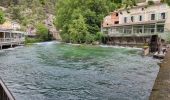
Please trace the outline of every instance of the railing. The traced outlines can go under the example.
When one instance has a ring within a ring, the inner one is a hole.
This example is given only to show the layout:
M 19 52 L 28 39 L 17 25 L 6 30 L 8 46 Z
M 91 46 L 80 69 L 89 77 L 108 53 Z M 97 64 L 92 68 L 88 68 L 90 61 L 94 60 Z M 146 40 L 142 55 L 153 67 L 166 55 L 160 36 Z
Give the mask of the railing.
M 0 81 L 0 100 L 15 100 L 15 99 L 11 93 L 2 80 L 1 78 Z
M 0 43 L 4 43 L 17 42 L 22 42 L 26 39 L 22 38 L 0 38 Z
M 134 28 L 132 29 L 116 29 L 109 31 L 108 30 L 108 35 L 143 35 L 141 34 L 145 35 L 149 35 L 152 34 L 150 35 L 155 34 L 163 33 L 168 30 L 165 29 L 163 28 L 156 29 L 154 28 Z

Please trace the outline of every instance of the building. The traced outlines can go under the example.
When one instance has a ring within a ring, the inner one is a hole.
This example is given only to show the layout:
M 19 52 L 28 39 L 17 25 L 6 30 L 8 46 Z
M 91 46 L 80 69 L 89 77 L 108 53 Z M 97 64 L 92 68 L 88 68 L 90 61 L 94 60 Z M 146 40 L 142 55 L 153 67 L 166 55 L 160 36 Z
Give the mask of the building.
M 0 49 L 4 48 L 5 47 L 10 47 L 20 45 L 24 43 L 25 39 L 25 32 L 18 31 L 20 30 L 20 25 L 18 23 L 14 22 L 6 21 L 4 24 L 0 25 Z
M 16 31 L 21 29 L 21 27 L 19 23 L 12 21 L 8 21 L 4 22 L 1 26 L 0 24 L 0 29 L 3 30 L 15 30 Z
M 131 7 L 133 8 L 124 9 L 120 9 L 114 12 L 117 14 L 116 19 L 110 19 L 110 21 L 105 21 L 105 18 L 103 23 L 118 21 L 117 22 L 119 23 L 111 23 L 111 26 L 110 24 L 108 26 L 102 25 L 102 32 L 106 33 L 109 38 L 110 36 L 111 41 L 108 42 L 116 42 L 113 40 L 116 40 L 118 44 L 119 43 L 123 41 L 124 42 L 120 44 L 133 43 L 133 44 L 136 43 L 142 44 L 148 43 L 149 45 L 152 39 L 152 35 L 153 36 L 157 35 L 155 36 L 159 37 L 164 40 L 167 40 L 167 36 L 170 31 L 170 8 L 167 4 L 160 2 L 163 0 L 152 0 L 154 1 L 146 0 L 138 0 L 137 2 L 137 6 Z M 130 39 L 128 39 L 122 40 L 113 38 L 115 37 L 118 38 L 118 37 L 123 38 L 121 37 L 126 37 Z M 152 4 L 149 4 L 149 2 L 152 2 Z M 117 17 L 119 20 L 117 21 Z M 136 38 L 136 39 L 134 38 L 135 36 Z M 107 19 L 108 15 L 106 18 Z
M 25 40 L 25 33 L 24 32 L 9 30 L 0 30 L 0 49 L 2 49 L 4 47 L 11 47 L 23 44 Z
M 110 27 L 116 24 L 119 24 L 119 18 L 118 13 L 114 12 L 113 12 L 111 13 L 109 14 L 111 15 L 106 16 L 103 21 L 102 26 L 103 27 Z

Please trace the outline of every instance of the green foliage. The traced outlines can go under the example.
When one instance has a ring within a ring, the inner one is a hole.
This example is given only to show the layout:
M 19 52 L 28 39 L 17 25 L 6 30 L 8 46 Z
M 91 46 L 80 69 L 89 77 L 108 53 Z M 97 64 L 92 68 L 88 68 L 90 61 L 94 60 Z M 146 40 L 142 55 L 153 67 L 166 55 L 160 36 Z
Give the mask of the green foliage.
M 47 27 L 43 24 L 39 23 L 39 25 L 38 23 L 36 28 L 37 30 L 37 34 L 39 38 L 40 41 L 46 41 L 50 40 L 49 32 Z
M 134 6 L 136 6 L 136 0 L 123 0 L 123 5 L 121 5 L 125 8 L 130 8 Z
M 170 0 L 161 0 L 162 3 L 167 3 L 170 7 Z
M 64 42 L 69 43 L 71 41 L 70 36 L 70 34 L 63 33 L 65 34 L 61 34 L 62 39 Z
M 47 18 L 48 14 L 54 14 L 55 10 L 55 4 L 57 0 L 0 0 L 0 6 L 4 6 L 3 7 L 7 8 L 6 12 L 5 12 L 7 17 L 16 21 L 21 24 L 24 29 L 26 29 L 30 27 L 31 25 L 31 27 L 35 27 L 37 23 L 41 23 Z
M 104 36 L 105 35 L 101 32 L 97 32 L 95 39 L 96 38 L 95 40 L 102 40 L 102 39 Z
M 5 15 L 3 11 L 1 9 L 0 12 L 0 24 L 3 24 L 5 21 Z
M 89 44 L 94 42 L 95 40 L 95 35 L 93 34 L 86 34 L 86 38 L 85 36 L 86 40 L 86 43 Z
M 13 6 L 12 11 L 12 19 L 17 20 L 15 19 L 22 20 L 21 10 L 19 6 Z
M 148 5 L 154 5 L 154 1 L 150 0 L 148 1 Z
M 170 0 L 168 0 L 166 1 L 169 6 L 170 6 Z
M 46 0 L 39 0 L 42 5 L 45 5 L 46 1 L 45 3 Z
M 89 40 L 92 41 L 91 39 L 95 40 L 96 39 L 95 37 L 96 33 L 100 31 L 101 23 L 101 22 L 106 15 L 111 11 L 113 11 L 117 7 L 115 3 L 113 2 L 117 0 L 59 0 L 57 1 L 56 10 L 56 18 L 55 23 L 58 28 L 62 30 L 61 34 L 61 35 L 64 41 L 67 40 L 68 42 L 68 36 L 70 37 L 70 42 L 77 43 L 84 43 Z M 69 34 L 70 35 L 66 35 L 65 34 Z M 65 39 L 66 37 L 67 39 Z M 87 38 L 88 37 L 90 38 Z M 93 37 L 95 38 L 92 38 Z
M 77 11 L 73 12 L 75 13 L 74 17 L 78 17 L 78 18 L 73 20 L 71 24 L 70 23 L 68 31 L 70 35 L 70 37 L 72 42 L 77 43 L 84 43 L 85 41 L 85 36 L 88 32 L 87 26 L 86 26 L 84 17 L 80 14 L 77 16 L 76 13 L 77 15 Z
M 32 38 L 26 37 L 25 39 L 25 43 L 27 44 L 30 43 L 34 43 L 39 42 L 41 41 L 37 38 Z

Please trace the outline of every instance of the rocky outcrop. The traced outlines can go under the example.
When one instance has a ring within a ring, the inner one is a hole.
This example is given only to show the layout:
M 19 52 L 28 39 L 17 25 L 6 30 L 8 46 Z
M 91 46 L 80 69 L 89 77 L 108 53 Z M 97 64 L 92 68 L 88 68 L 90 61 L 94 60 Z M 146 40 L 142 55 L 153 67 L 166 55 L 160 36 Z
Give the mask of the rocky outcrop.
M 45 25 L 47 26 L 49 30 L 51 35 L 52 35 L 55 40 L 61 40 L 61 38 L 59 32 L 56 28 L 54 24 L 54 21 L 53 21 L 55 17 L 53 17 L 55 16 L 51 14 L 47 14 L 47 18 L 48 17 L 45 21 Z

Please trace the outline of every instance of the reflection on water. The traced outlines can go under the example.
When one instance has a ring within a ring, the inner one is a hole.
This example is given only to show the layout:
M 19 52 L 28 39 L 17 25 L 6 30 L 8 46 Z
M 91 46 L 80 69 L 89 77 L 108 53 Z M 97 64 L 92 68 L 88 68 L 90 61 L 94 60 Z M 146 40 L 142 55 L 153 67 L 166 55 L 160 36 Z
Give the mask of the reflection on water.
M 60 44 L 50 43 L 47 42 L 21 48 L 17 48 L 13 50 L 5 50 L 2 52 L 0 52 L 0 75 L 4 80 L 16 98 L 16 100 L 147 100 L 155 80 L 158 71 L 158 67 L 155 60 L 149 57 L 143 57 L 139 55 L 141 51 L 133 49 L 119 48 L 109 48 L 89 46 L 76 46 Z

